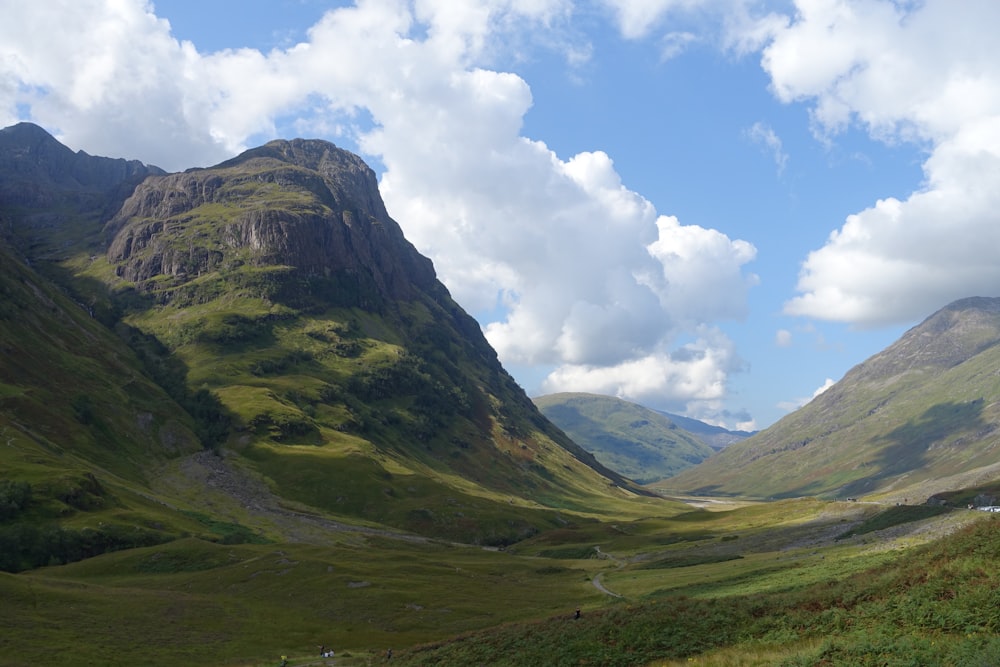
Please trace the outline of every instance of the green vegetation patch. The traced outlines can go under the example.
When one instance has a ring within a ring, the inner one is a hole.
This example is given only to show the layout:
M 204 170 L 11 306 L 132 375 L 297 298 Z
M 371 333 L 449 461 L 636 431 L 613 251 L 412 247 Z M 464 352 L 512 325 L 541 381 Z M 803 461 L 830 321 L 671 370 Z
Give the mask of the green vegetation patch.
M 181 513 L 198 521 L 209 529 L 211 533 L 220 537 L 223 544 L 266 544 L 272 542 L 243 525 L 218 520 L 199 512 L 185 511 Z
M 685 554 L 661 558 L 656 560 L 642 565 L 640 569 L 664 569 L 690 567 L 700 565 L 725 562 L 736 560 L 741 560 L 744 556 L 737 554 Z
M 951 508 L 939 506 L 921 505 L 917 506 L 909 505 L 899 505 L 888 509 L 867 519 L 856 527 L 840 535 L 837 539 L 843 539 L 884 529 L 903 524 L 930 518 L 952 511 Z
M 595 548 L 591 546 L 581 546 L 577 547 L 571 547 L 543 550 L 537 554 L 542 557 L 556 559 L 592 559 L 599 558 L 599 554 Z

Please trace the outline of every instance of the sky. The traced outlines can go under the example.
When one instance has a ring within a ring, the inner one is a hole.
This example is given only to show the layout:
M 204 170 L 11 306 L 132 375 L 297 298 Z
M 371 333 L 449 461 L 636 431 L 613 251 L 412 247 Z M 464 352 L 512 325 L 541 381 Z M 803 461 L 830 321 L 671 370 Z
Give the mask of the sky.
M 954 299 L 1000 294 L 1000 47 L 995 38 L 1000 6 L 995 0 L 306 0 L 44 0 L 0 0 L 0 126 L 35 121 L 75 151 L 140 160 L 172 171 L 215 164 L 274 138 L 321 138 L 361 155 L 376 172 L 387 209 L 465 310 L 476 317 L 506 367 L 531 396 L 566 390 L 606 394 L 733 429 L 765 429 Z

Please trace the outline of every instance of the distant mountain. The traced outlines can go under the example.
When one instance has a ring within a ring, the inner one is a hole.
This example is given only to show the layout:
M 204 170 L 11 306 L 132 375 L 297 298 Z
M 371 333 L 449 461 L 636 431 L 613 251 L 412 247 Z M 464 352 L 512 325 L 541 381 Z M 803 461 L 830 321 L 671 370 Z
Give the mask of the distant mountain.
M 564 512 L 649 493 L 581 448 L 544 417 L 500 364 L 475 321 L 459 307 L 384 209 L 374 174 L 361 159 L 324 141 L 275 141 L 213 167 L 168 175 L 152 166 L 72 152 L 35 125 L 23 123 L 0 131 L 0 444 L 0 507 L 0 525 L 0 547 L 15 564 L 0 562 L 0 569 L 16 569 L 47 561 L 46 548 L 26 539 L 63 540 L 58 530 L 105 527 L 110 536 L 91 550 L 199 534 L 195 512 L 207 522 L 248 522 L 242 536 L 276 530 L 274 521 L 258 521 L 248 508 L 293 506 L 311 516 L 377 524 L 428 536 L 481 544 L 507 544 L 550 527 L 565 525 Z M 229 497 L 224 514 L 204 515 L 210 494 Z M 53 531 L 19 531 L 21 520 Z M 121 530 L 138 538 L 115 538 Z
M 534 398 L 534 402 L 542 413 L 580 445 L 608 467 L 643 484 L 658 481 L 698 464 L 713 455 L 715 450 L 695 435 L 681 427 L 672 419 L 659 412 L 613 397 L 582 393 L 559 393 Z M 703 431 L 715 433 L 708 425 L 702 423 Z
M 0 215 L 5 222 L 0 227 L 0 235 L 36 259 L 65 259 L 70 249 L 83 247 L 102 248 L 101 227 L 145 177 L 165 173 L 158 168 L 135 161 L 92 156 L 82 151 L 74 152 L 60 143 L 41 127 L 31 123 L 20 123 L 0 130 Z
M 677 425 L 695 436 L 717 451 L 724 449 L 734 443 L 739 442 L 753 435 L 756 432 L 740 431 L 733 431 L 698 420 L 670 413 L 658 411 Z
M 1000 455 L 997 450 L 1000 412 L 1000 299 L 975 297 L 953 302 L 904 334 L 896 343 L 850 370 L 843 379 L 805 406 L 753 437 L 733 445 L 700 466 L 669 480 L 670 489 L 699 493 L 775 497 L 805 496 L 848 497 L 875 494 L 901 499 L 925 498 L 940 491 L 975 486 L 1000 478 Z

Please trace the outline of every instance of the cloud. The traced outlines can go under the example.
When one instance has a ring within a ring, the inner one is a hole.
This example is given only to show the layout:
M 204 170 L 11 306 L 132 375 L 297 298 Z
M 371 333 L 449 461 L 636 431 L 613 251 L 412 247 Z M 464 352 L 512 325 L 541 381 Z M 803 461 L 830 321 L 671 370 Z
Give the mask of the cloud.
M 665 16 L 673 11 L 688 11 L 705 3 L 705 0 L 602 0 L 603 4 L 613 13 L 623 36 L 630 39 L 635 39 L 644 37 L 662 22 Z
M 676 57 L 683 53 L 690 45 L 698 40 L 697 36 L 690 32 L 677 32 L 668 33 L 661 39 L 661 59 L 665 61 Z
M 783 348 L 790 347 L 793 342 L 793 333 L 785 329 L 781 329 L 776 332 L 775 339 L 775 344 L 779 347 Z
M 490 63 L 519 58 L 524 48 L 566 48 L 567 60 L 576 57 L 561 27 L 573 5 L 565 0 L 482 0 L 475 2 L 360 0 L 357 5 L 328 11 L 301 43 L 264 53 L 249 48 L 201 54 L 193 44 L 177 41 L 149 3 L 68 0 L 44 3 L 6 3 L 0 39 L 0 108 L 10 120 L 29 117 L 56 131 L 70 146 L 98 154 L 139 158 L 170 169 L 211 164 L 277 134 L 277 125 L 322 129 L 352 141 L 384 167 L 380 186 L 388 209 L 420 251 L 431 257 L 441 278 L 461 305 L 474 313 L 501 313 L 484 322 L 485 332 L 504 362 L 555 367 L 546 386 L 584 390 L 605 386 L 620 395 L 664 405 L 697 406 L 705 415 L 721 408 L 729 374 L 743 369 L 730 340 L 713 328 L 716 321 L 744 317 L 747 292 L 757 281 L 744 267 L 756 257 L 753 245 L 658 213 L 649 201 L 623 184 L 610 157 L 599 150 L 562 158 L 540 142 L 521 135 L 522 122 L 533 101 L 528 83 L 515 74 L 490 68 Z
M 833 386 L 836 382 L 828 377 L 823 384 L 813 392 L 812 398 L 815 398 L 823 393 Z
M 845 129 L 856 125 L 885 143 L 911 142 L 927 150 L 923 185 L 904 199 L 886 198 L 846 218 L 842 227 L 832 232 L 825 245 L 809 254 L 802 266 L 797 286 L 798 295 L 786 302 L 785 313 L 871 326 L 911 321 L 925 316 L 953 300 L 971 295 L 995 295 L 1000 284 L 1000 266 L 992 255 L 1000 236 L 997 213 L 1000 206 L 1000 69 L 992 27 L 1000 18 L 1000 5 L 986 0 L 970 0 L 957 12 L 954 4 L 941 0 L 912 3 L 834 0 L 798 1 L 796 18 L 778 32 L 764 51 L 762 63 L 772 79 L 772 88 L 780 100 L 808 102 L 816 136 L 832 141 Z
M 771 127 L 762 122 L 757 122 L 746 131 L 746 136 L 754 143 L 761 145 L 764 150 L 772 157 L 777 167 L 779 176 L 783 173 L 789 157 L 784 150 L 782 141 Z
M 677 55 L 691 43 L 715 41 L 725 50 L 740 55 L 758 51 L 780 30 L 788 24 L 788 18 L 778 13 L 764 11 L 755 0 L 601 0 L 601 4 L 611 13 L 623 38 L 635 40 L 645 38 L 658 30 L 667 30 L 661 38 L 662 57 L 665 61 Z M 672 28 L 679 24 L 689 24 L 692 29 L 680 31 Z
M 717 421 L 724 411 L 723 401 L 727 396 L 727 375 L 745 370 L 745 364 L 738 355 L 731 341 L 715 328 L 704 326 L 698 329 L 697 338 L 670 351 L 657 349 L 644 356 L 602 366 L 582 364 L 563 364 L 544 381 L 543 390 L 547 393 L 575 391 L 612 395 L 666 411 L 685 414 L 711 422 Z
M 815 390 L 811 396 L 802 398 L 797 398 L 790 401 L 784 401 L 777 404 L 778 408 L 787 412 L 791 412 L 804 406 L 836 384 L 834 380 L 827 378 L 823 384 Z

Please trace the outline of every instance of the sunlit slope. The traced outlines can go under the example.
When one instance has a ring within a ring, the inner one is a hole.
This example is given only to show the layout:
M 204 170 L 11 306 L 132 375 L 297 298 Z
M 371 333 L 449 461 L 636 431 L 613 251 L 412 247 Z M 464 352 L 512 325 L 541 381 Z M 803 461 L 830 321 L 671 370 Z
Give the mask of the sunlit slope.
M 651 483 L 678 473 L 705 460 L 715 452 L 711 447 L 689 432 L 679 427 L 665 415 L 614 397 L 580 393 L 559 393 L 534 398 L 541 412 L 606 466 L 641 483 Z
M 696 493 L 780 497 L 811 495 L 846 497 L 874 494 L 921 500 L 938 491 L 977 485 L 1000 477 L 1000 403 L 1000 346 L 1000 299 L 972 298 L 952 303 L 906 333 L 895 344 L 849 371 L 840 382 L 772 427 L 743 442 L 735 444 L 703 464 L 668 481 L 670 488 Z

